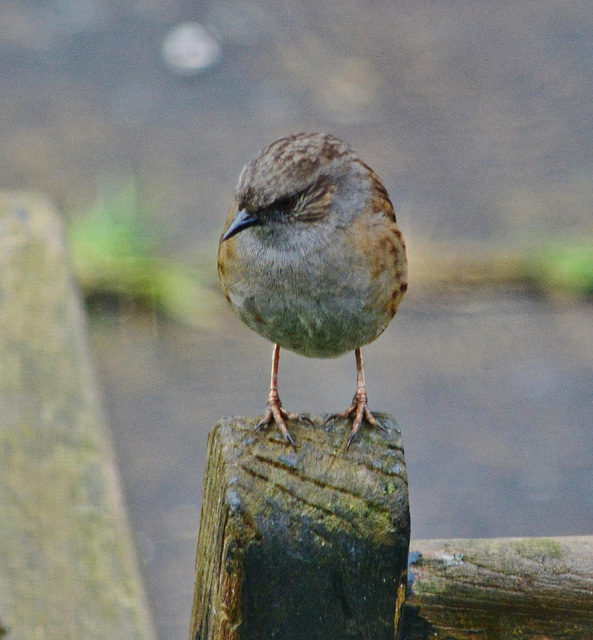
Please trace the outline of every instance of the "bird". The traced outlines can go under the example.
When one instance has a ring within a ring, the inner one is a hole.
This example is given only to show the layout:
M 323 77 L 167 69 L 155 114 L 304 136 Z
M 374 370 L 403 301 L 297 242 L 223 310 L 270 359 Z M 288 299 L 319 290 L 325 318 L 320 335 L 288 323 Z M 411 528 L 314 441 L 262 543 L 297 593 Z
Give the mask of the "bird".
M 250 160 L 241 172 L 219 245 L 218 272 L 224 294 L 239 318 L 250 328 L 273 343 L 271 382 L 265 414 L 255 429 L 260 431 L 274 422 L 286 442 L 296 450 L 296 444 L 285 422 L 292 420 L 310 420 L 301 414 L 288 412 L 283 408 L 278 391 L 279 350 L 285 349 L 310 358 L 333 358 L 354 351 L 356 362 L 356 391 L 350 408 L 329 417 L 353 419 L 347 449 L 351 446 L 365 421 L 372 427 L 384 430 L 369 408 L 361 348 L 377 339 L 391 322 L 408 287 L 406 247 L 389 194 L 377 174 L 343 141 L 327 133 L 297 133 L 277 139 Z

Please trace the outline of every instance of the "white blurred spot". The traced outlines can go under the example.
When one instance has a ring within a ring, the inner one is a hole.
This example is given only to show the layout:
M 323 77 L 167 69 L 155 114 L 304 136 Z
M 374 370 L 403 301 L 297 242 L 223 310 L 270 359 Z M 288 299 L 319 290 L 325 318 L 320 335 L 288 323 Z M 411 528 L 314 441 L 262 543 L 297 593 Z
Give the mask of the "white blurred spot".
M 200 24 L 187 22 L 177 26 L 170 30 L 164 40 L 162 47 L 163 56 L 170 69 L 179 75 L 193 75 L 213 65 L 220 58 L 221 49 L 217 39 Z

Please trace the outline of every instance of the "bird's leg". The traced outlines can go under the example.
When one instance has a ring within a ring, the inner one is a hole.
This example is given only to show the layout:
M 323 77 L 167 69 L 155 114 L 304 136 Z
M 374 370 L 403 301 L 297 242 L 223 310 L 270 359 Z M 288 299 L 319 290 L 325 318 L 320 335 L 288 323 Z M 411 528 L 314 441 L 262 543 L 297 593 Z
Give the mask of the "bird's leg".
M 296 444 L 286 425 L 286 420 L 297 419 L 303 418 L 300 414 L 290 413 L 283 409 L 280 400 L 278 390 L 278 372 L 279 366 L 280 348 L 278 344 L 274 344 L 272 362 L 271 380 L 266 412 L 264 416 L 257 426 L 255 430 L 261 430 L 273 421 L 274 421 L 280 430 L 285 440 L 296 450 Z
M 384 432 L 386 431 L 384 428 L 371 413 L 368 407 L 368 400 L 365 383 L 363 363 L 360 348 L 356 348 L 355 352 L 357 372 L 357 378 L 356 391 L 351 406 L 345 411 L 336 415 L 342 418 L 349 418 L 354 417 L 351 433 L 346 447 L 349 448 L 359 431 L 364 419 L 372 426 L 377 428 Z

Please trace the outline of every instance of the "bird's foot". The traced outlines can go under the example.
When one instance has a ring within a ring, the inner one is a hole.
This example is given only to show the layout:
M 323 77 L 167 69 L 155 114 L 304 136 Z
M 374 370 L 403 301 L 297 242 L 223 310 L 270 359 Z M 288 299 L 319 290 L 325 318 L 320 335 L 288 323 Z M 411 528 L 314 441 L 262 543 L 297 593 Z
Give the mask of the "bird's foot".
M 340 413 L 330 416 L 326 422 L 337 418 L 348 419 L 354 417 L 351 431 L 346 448 L 349 449 L 352 443 L 361 429 L 362 424 L 365 420 L 373 427 L 377 428 L 386 435 L 387 431 L 372 414 L 368 405 L 368 399 L 366 393 L 360 394 L 356 393 L 354 397 L 351 406 L 346 410 Z
M 296 443 L 289 431 L 286 425 L 286 420 L 304 420 L 312 424 L 311 420 L 301 414 L 288 412 L 282 407 L 279 399 L 276 399 L 268 401 L 265 415 L 256 427 L 256 431 L 260 431 L 267 427 L 270 423 L 274 422 L 279 429 L 285 441 L 296 451 Z

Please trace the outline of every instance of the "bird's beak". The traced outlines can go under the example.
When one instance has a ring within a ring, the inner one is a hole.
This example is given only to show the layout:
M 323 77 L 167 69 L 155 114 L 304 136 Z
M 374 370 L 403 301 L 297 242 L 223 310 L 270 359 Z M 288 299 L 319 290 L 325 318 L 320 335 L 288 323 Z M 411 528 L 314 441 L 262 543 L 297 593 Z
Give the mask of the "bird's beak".
M 245 209 L 239 209 L 231 223 L 222 237 L 221 242 L 225 241 L 248 227 L 261 224 L 261 220 L 256 216 Z

